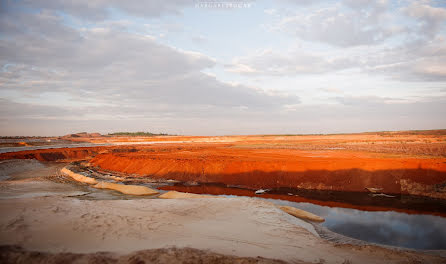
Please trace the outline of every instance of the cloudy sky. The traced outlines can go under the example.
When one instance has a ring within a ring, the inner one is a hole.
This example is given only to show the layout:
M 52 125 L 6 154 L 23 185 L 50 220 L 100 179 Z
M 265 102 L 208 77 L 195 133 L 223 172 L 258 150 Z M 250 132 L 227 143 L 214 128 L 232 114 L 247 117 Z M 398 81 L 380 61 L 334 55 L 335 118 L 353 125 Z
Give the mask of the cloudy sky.
M 107 133 L 117 131 L 145 131 L 200 135 L 309 133 L 325 133 L 446 128 L 446 0 L 345 0 L 341 1 L 327 0 L 228 1 L 172 0 L 168 1 L 112 0 L 0 0 L 0 135 L 59 135 L 82 131 Z

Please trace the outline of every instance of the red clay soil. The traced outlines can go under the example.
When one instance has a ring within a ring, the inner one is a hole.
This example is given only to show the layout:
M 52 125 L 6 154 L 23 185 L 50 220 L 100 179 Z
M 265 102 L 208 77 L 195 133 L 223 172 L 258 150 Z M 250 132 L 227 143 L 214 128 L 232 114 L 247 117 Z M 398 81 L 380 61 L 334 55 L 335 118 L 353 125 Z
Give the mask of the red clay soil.
M 252 188 L 275 188 L 282 187 L 323 190 L 358 192 L 367 192 L 366 187 L 381 188 L 384 193 L 420 195 L 446 199 L 446 158 L 425 158 L 393 156 L 388 157 L 371 153 L 333 150 L 306 151 L 291 149 L 243 149 L 233 148 L 228 145 L 198 145 L 194 146 L 190 144 L 181 146 L 170 146 L 154 147 L 134 152 L 108 153 L 100 154 L 91 160 L 91 164 L 105 170 L 154 178 L 173 179 L 183 181 L 210 182 L 221 183 Z
M 142 141 L 175 140 L 189 141 L 185 144 L 180 143 L 145 146 L 141 145 L 129 146 L 51 149 L 0 154 L 0 159 L 35 159 L 43 161 L 91 159 L 91 164 L 105 170 L 145 177 L 186 181 L 219 183 L 242 186 L 250 189 L 287 187 L 293 188 L 352 192 L 367 192 L 366 187 L 381 188 L 383 193 L 392 194 L 411 194 L 446 199 L 446 131 L 438 135 L 398 134 L 394 133 L 343 135 L 279 136 L 239 136 L 217 137 L 164 137 L 146 138 Z M 139 141 L 134 138 L 110 137 L 99 137 L 103 141 Z M 414 156 L 402 154 L 407 153 Z
M 70 161 L 84 159 L 91 157 L 105 150 L 108 147 L 84 147 L 80 148 L 69 148 L 49 149 L 35 150 L 15 152 L 4 153 L 0 154 L 0 160 L 11 159 L 35 159 L 41 161 Z

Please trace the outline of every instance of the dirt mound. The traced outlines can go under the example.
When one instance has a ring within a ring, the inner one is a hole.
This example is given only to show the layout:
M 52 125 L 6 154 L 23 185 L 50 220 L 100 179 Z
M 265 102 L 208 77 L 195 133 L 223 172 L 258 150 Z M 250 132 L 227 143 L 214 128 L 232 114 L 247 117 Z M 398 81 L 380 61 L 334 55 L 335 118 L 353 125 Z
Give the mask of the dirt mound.
M 79 133 L 69 134 L 62 137 L 63 138 L 86 138 L 99 137 L 103 136 L 99 133 L 93 133 L 81 132 Z
M 15 263 L 19 264 L 36 263 L 79 263 L 102 264 L 153 263 L 157 263 L 161 264 L 166 263 L 189 263 L 230 264 L 234 263 L 243 264 L 248 264 L 255 263 L 260 264 L 287 263 L 279 260 L 268 259 L 260 257 L 255 258 L 230 256 L 215 253 L 207 251 L 190 248 L 177 248 L 155 249 L 139 251 L 125 255 L 119 255 L 111 253 L 102 252 L 86 254 L 64 253 L 49 253 L 43 252 L 27 251 L 19 247 L 11 246 L 0 246 L 0 263 Z

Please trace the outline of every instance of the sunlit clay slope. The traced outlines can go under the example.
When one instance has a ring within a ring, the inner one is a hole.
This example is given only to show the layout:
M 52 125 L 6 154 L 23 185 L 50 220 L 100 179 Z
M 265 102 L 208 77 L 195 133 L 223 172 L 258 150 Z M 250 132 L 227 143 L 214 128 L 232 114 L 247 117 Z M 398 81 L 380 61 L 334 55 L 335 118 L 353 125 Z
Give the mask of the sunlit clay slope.
M 255 188 L 271 188 L 284 187 L 323 190 L 367 192 L 366 188 L 376 188 L 385 193 L 421 195 L 446 199 L 446 158 L 426 158 L 378 154 L 362 152 L 329 150 L 307 151 L 291 149 L 241 149 L 228 146 L 221 146 L 202 145 L 198 146 L 168 147 L 134 150 L 130 152 L 109 153 L 99 154 L 91 160 L 91 164 L 105 170 L 156 178 L 173 179 L 183 181 L 212 182 Z
M 97 154 L 107 148 L 105 147 L 82 147 L 80 148 L 67 148 L 51 149 L 33 150 L 16 152 L 12 152 L 0 154 L 0 160 L 11 159 L 35 159 L 41 161 L 47 161 L 70 160 L 75 160 L 84 159 L 92 156 Z

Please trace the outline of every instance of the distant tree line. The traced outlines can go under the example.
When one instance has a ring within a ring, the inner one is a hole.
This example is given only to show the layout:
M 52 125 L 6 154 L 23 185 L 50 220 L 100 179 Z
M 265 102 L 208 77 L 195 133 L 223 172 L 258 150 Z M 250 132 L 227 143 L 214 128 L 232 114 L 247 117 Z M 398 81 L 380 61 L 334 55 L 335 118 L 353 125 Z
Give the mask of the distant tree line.
M 146 137 L 155 136 L 167 136 L 170 134 L 164 133 L 160 133 L 142 132 L 116 132 L 114 133 L 109 133 L 108 136 L 148 136 Z

